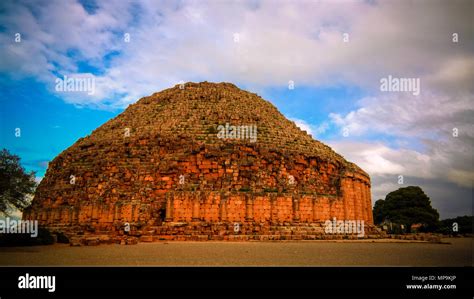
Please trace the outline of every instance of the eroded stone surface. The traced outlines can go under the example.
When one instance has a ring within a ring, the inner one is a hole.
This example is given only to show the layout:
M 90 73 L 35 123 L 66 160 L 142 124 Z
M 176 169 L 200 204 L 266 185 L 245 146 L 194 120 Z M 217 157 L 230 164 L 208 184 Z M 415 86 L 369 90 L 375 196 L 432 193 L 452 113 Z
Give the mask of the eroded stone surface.
M 141 99 L 123 112 L 65 150 L 50 163 L 45 176 L 38 188 L 32 205 L 24 214 L 24 219 L 36 219 L 43 225 L 66 232 L 70 235 L 85 234 L 122 236 L 131 233 L 146 242 L 156 239 L 184 240 L 309 239 L 325 238 L 322 223 L 330 219 L 364 220 L 368 229 L 373 227 L 369 177 L 364 171 L 307 134 L 286 118 L 272 105 L 255 94 L 244 91 L 229 83 L 204 83 L 187 83 L 182 90 L 177 86 Z M 258 139 L 254 143 L 249 139 L 219 139 L 217 133 L 218 125 L 256 125 Z M 131 232 L 123 231 L 127 222 L 130 226 Z

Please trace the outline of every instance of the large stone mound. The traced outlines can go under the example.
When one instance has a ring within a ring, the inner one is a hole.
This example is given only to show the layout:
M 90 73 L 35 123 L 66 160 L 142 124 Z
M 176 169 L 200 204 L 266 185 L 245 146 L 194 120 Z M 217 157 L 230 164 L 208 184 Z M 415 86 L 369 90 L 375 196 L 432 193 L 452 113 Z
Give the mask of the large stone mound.
M 193 239 L 311 239 L 325 237 L 323 223 L 327 220 L 364 220 L 366 229 L 372 227 L 372 219 L 369 176 L 357 166 L 347 161 L 329 147 L 311 137 L 286 118 L 271 104 L 255 94 L 244 91 L 229 83 L 213 83 L 203 82 L 180 85 L 143 98 L 60 154 L 50 163 L 47 171 L 37 190 L 32 205 L 24 214 L 24 219 L 35 219 L 47 227 L 63 230 L 69 234 L 88 232 L 92 234 L 118 235 L 126 233 L 148 239 Z M 130 226 L 131 232 L 123 231 Z

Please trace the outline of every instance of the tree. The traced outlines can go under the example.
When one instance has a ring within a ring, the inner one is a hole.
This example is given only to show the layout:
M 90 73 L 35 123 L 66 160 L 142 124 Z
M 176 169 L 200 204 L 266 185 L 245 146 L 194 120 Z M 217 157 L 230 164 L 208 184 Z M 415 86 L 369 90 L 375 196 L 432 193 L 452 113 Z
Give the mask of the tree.
M 421 223 L 427 228 L 434 228 L 437 226 L 439 218 L 439 214 L 437 210 L 432 207 L 430 199 L 419 186 L 410 186 L 405 188 L 401 188 L 388 194 L 384 200 L 379 200 L 375 203 L 373 212 L 375 222 L 378 224 L 386 220 L 390 220 L 392 222 L 405 225 L 409 231 L 412 224 Z
M 24 210 L 29 204 L 28 195 L 32 194 L 36 187 L 35 176 L 35 172 L 27 173 L 24 168 L 20 164 L 20 159 L 18 156 L 11 154 L 8 150 L 4 149 L 0 151 L 0 214 L 7 215 L 14 209 Z
M 474 217 L 466 215 L 467 216 L 459 216 L 455 218 L 441 220 L 440 223 L 439 228 L 439 232 L 441 232 L 447 234 L 454 234 L 458 233 L 463 234 L 473 234 Z M 457 232 L 454 228 L 455 228 L 454 223 L 456 223 Z
M 379 224 L 383 222 L 384 220 L 384 205 L 385 201 L 382 199 L 380 199 L 376 201 L 374 205 L 373 212 L 374 222 L 377 224 Z

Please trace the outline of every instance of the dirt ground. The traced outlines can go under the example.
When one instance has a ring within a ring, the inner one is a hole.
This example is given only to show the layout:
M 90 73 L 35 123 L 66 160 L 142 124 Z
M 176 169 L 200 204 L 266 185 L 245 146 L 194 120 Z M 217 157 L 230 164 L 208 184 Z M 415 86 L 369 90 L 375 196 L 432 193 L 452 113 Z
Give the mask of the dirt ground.
M 0 248 L 0 266 L 17 265 L 37 265 L 56 266 L 60 265 L 95 266 L 101 265 L 108 266 L 269 266 L 473 266 L 473 247 L 472 238 L 453 238 L 442 240 L 451 244 L 440 244 L 417 242 L 396 242 L 392 240 L 362 241 L 338 241 L 248 242 L 172 242 L 140 243 L 136 245 L 106 245 L 73 247 L 63 244 L 44 246 Z

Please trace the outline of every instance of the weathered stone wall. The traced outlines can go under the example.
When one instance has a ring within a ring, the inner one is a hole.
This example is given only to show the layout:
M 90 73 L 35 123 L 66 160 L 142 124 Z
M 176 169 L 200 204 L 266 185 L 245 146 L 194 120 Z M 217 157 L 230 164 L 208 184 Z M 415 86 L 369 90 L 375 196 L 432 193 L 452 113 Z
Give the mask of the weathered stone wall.
M 369 185 L 366 177 L 354 175 L 343 178 L 341 187 L 343 191 L 341 196 L 324 195 L 277 193 L 258 194 L 251 192 L 182 191 L 171 191 L 157 196 L 152 203 L 145 204 L 138 201 L 118 201 L 113 204 L 97 202 L 81 202 L 74 206 L 47 206 L 25 212 L 24 219 L 39 220 L 40 224 L 53 227 L 62 226 L 88 225 L 99 231 L 121 226 L 125 223 L 141 227 L 166 225 L 168 223 L 257 223 L 261 225 L 278 225 L 283 226 L 298 223 L 320 223 L 335 218 L 339 220 L 364 220 L 368 226 L 373 225 Z
M 187 83 L 184 89 L 172 88 L 142 99 L 118 116 L 97 129 L 89 136 L 82 138 L 50 162 L 45 176 L 38 187 L 31 207 L 24 212 L 24 219 L 38 219 L 41 224 L 53 227 L 67 227 L 81 231 L 83 226 L 90 230 L 113 234 L 119 232 L 124 223 L 130 223 L 136 230 L 169 233 L 175 229 L 181 232 L 174 224 L 188 225 L 185 232 L 192 234 L 207 231 L 209 225 L 218 227 L 217 232 L 236 223 L 259 230 L 280 231 L 269 227 L 291 226 L 313 230 L 308 225 L 336 218 L 340 220 L 363 220 L 369 225 L 373 223 L 370 194 L 370 178 L 361 169 L 296 127 L 294 123 L 286 119 L 274 106 L 255 95 L 241 90 L 231 84 Z M 256 125 L 258 133 L 257 141 L 241 140 L 224 140 L 217 137 L 216 126 L 228 123 L 239 125 Z

